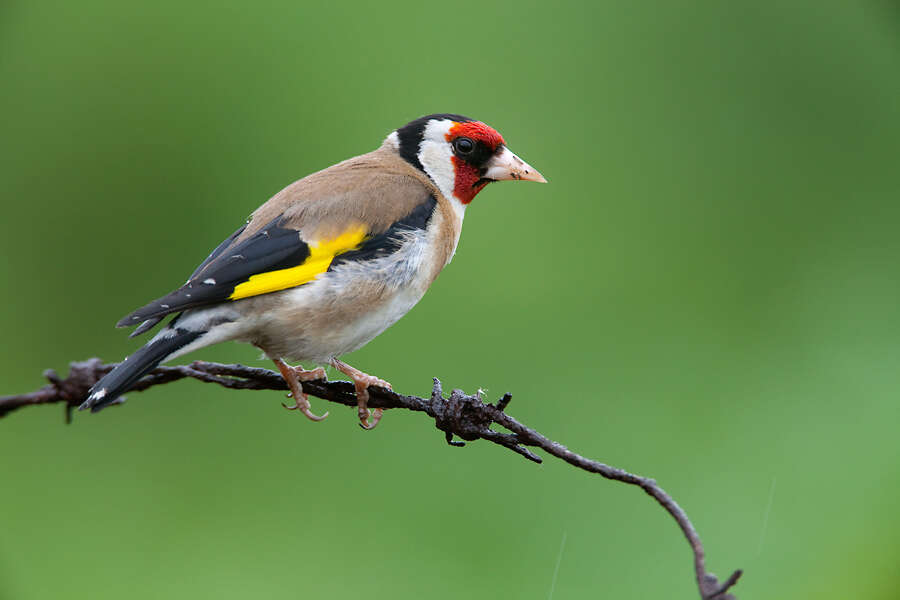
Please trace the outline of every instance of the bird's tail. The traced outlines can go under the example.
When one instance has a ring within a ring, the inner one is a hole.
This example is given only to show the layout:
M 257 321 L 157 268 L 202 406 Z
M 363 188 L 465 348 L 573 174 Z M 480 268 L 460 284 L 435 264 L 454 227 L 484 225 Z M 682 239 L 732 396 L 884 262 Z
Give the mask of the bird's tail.
M 128 391 L 141 377 L 177 352 L 203 335 L 206 331 L 192 331 L 171 325 L 159 333 L 149 342 L 133 354 L 128 357 L 102 378 L 92 387 L 87 398 L 78 410 L 90 409 L 94 413 L 113 403 L 124 393 Z

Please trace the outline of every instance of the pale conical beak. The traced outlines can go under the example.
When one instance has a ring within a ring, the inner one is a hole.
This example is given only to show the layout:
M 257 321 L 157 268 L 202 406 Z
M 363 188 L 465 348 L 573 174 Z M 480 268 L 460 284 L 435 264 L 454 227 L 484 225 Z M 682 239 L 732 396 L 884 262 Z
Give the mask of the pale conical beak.
M 546 183 L 547 181 L 538 171 L 526 163 L 507 148 L 503 147 L 502 151 L 489 160 L 486 164 L 486 170 L 482 176 L 483 179 L 487 179 L 499 181 L 504 180 L 520 180 Z

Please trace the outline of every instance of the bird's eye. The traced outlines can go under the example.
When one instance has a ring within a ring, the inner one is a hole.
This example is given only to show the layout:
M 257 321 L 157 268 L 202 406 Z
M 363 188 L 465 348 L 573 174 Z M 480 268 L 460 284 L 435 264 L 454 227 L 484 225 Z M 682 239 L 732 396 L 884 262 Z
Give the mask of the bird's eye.
M 470 154 L 475 148 L 475 143 L 471 139 L 464 137 L 459 137 L 454 142 L 454 148 L 457 154 L 464 155 Z

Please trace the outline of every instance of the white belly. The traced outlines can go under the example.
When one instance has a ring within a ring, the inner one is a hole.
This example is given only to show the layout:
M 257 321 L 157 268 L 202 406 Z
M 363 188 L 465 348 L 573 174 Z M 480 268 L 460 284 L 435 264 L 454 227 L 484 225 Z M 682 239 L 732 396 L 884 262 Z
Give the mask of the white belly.
M 360 348 L 366 344 L 392 325 L 413 308 L 423 295 L 424 291 L 411 286 L 400 291 L 385 301 L 378 309 L 361 314 L 358 319 L 342 327 L 328 344 L 331 356 L 340 356 Z
M 363 262 L 351 262 L 340 264 L 311 283 L 284 292 L 277 308 L 272 311 L 265 342 L 261 344 L 268 354 L 300 361 L 309 361 L 321 364 L 362 347 L 408 312 L 422 297 L 436 274 L 433 258 L 433 248 L 428 238 L 435 233 L 430 227 L 428 232 L 410 231 L 402 248 L 388 256 Z

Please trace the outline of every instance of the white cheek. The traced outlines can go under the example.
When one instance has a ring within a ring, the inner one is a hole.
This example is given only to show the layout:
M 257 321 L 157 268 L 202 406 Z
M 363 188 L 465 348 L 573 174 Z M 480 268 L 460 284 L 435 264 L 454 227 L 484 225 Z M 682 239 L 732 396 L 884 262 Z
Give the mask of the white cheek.
M 458 219 L 462 221 L 466 206 L 454 195 L 455 179 L 455 170 L 452 149 L 446 138 L 453 123 L 448 121 L 432 121 L 426 127 L 419 149 L 418 157 L 426 173 L 437 186 L 440 191 L 450 202 Z
M 435 183 L 445 197 L 449 199 L 458 218 L 462 222 L 466 206 L 454 195 L 455 179 L 455 170 L 452 160 L 452 152 L 447 144 L 438 144 L 428 141 L 424 141 L 421 147 L 419 158 L 427 174 Z
M 435 183 L 443 194 L 449 198 L 453 195 L 455 179 L 455 170 L 452 161 L 452 153 L 448 144 L 439 144 L 425 140 L 420 147 L 419 158 L 427 174 Z

